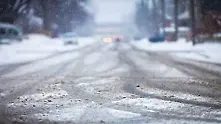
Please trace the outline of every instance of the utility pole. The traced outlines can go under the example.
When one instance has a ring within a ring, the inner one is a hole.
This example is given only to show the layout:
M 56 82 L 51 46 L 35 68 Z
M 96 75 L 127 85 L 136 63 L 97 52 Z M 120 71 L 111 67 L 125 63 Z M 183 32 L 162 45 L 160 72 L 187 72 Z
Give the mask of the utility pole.
M 191 24 L 192 38 L 192 42 L 194 46 L 196 43 L 195 34 L 196 36 L 195 32 L 196 34 L 195 25 L 195 20 L 196 22 L 195 15 L 195 0 L 190 0 L 190 6 L 191 14 L 190 12 L 191 16 Z
M 165 36 L 165 17 L 166 13 L 165 8 L 165 0 L 161 0 L 161 10 L 162 14 L 161 12 L 162 16 L 162 23 L 163 33 Z
M 159 33 L 159 27 L 158 22 L 157 13 L 156 0 L 152 0 L 153 8 L 153 15 L 152 16 L 154 20 L 155 29 L 155 33 Z
M 174 0 L 174 14 L 175 28 L 175 41 L 179 40 L 178 39 L 178 4 L 179 0 Z

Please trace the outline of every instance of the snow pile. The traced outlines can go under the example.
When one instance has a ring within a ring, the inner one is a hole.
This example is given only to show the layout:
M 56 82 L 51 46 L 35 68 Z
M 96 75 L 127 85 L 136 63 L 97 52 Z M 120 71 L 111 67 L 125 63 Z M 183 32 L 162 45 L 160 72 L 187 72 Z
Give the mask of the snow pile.
M 217 63 L 221 63 L 221 57 L 219 54 L 221 51 L 221 43 L 217 43 L 213 42 L 209 43 L 198 44 L 195 46 L 193 46 L 191 42 L 186 42 L 185 39 L 181 39 L 177 42 L 169 42 L 153 43 L 149 42 L 147 39 L 143 39 L 143 40 L 132 42 L 132 45 L 139 49 L 148 51 L 157 52 L 165 52 L 170 53 L 175 56 L 196 60 L 208 62 Z
M 189 42 L 188 44 L 185 40 L 186 39 L 182 39 L 177 42 L 168 42 L 156 43 L 152 43 L 147 40 L 148 39 L 143 39 L 143 40 L 131 43 L 138 48 L 143 50 L 154 51 L 168 51 L 166 52 L 173 51 L 190 51 L 194 50 L 192 48 L 192 43 Z M 195 51 L 199 50 L 200 49 L 196 49 Z
M 205 44 L 200 44 L 193 47 L 192 48 L 193 50 L 197 49 L 201 50 L 201 52 L 197 52 L 183 53 L 177 53 L 175 54 L 176 56 L 190 59 L 202 61 L 214 63 L 221 63 L 221 57 L 219 53 L 221 52 L 221 44 L 219 43 L 203 43 Z
M 189 32 L 190 30 L 190 28 L 188 27 L 179 27 L 178 30 L 180 32 Z M 171 26 L 173 27 L 166 27 L 164 30 L 167 32 L 175 32 L 175 26 Z M 163 29 L 161 27 L 160 31 L 163 32 Z
M 61 39 L 53 39 L 49 37 L 43 35 L 37 34 L 30 34 L 29 36 L 28 34 L 28 39 L 23 40 L 21 43 L 14 43 L 10 45 L 0 45 L 0 60 L 1 58 L 0 64 L 8 64 L 26 62 L 31 61 L 39 59 L 44 58 L 53 54 L 55 54 L 61 52 L 69 51 L 75 49 L 81 48 L 82 47 L 93 43 L 94 42 L 93 38 L 79 38 L 79 45 L 73 46 L 75 45 L 66 46 L 64 45 L 64 41 Z

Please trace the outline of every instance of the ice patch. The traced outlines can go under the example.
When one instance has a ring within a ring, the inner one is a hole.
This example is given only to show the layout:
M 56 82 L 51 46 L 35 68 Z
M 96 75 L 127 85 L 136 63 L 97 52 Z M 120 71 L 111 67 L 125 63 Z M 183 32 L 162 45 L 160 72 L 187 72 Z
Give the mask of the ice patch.
M 113 101 L 112 103 L 116 104 L 120 104 L 129 105 L 136 106 L 145 107 L 146 109 L 153 110 L 153 109 L 160 110 L 177 110 L 184 106 L 184 104 L 175 102 L 167 101 L 156 99 L 149 99 L 143 98 L 131 99 L 125 98 L 127 99 L 123 99 L 118 101 Z
M 112 62 L 108 61 L 105 63 L 103 63 L 98 66 L 95 70 L 95 72 L 101 72 L 108 71 L 108 70 L 116 65 L 116 62 Z
M 82 106 L 77 106 L 73 107 L 60 109 L 56 110 L 52 110 L 48 113 L 43 114 L 41 113 L 35 114 L 34 117 L 35 118 L 48 120 L 53 121 L 76 121 L 80 119 L 85 112 L 86 108 L 89 106 L 87 105 L 80 105 Z
M 185 100 L 194 101 L 210 103 L 211 102 L 215 104 L 219 104 L 220 102 L 221 101 L 212 98 L 199 96 L 194 95 L 185 93 L 175 92 L 168 91 L 159 89 L 148 88 L 146 87 L 143 89 L 139 89 L 146 93 L 151 94 L 153 94 L 157 96 L 171 97 L 175 99 L 178 98 L 176 99 L 181 99 Z
M 43 114 L 39 113 L 34 115 L 34 118 L 50 120 L 51 121 L 66 121 L 81 122 L 83 119 L 83 121 L 98 122 L 101 120 L 108 121 L 114 121 L 117 119 L 126 119 L 130 118 L 139 117 L 140 115 L 141 114 L 133 113 L 131 112 L 118 110 L 110 108 L 104 108 L 93 103 L 89 103 L 91 104 L 84 104 L 73 107 L 58 109 L 60 110 L 52 110 L 45 114 Z
M 92 85 L 100 85 L 104 84 L 113 83 L 113 81 L 111 80 L 96 80 L 98 81 L 93 81 L 89 83 L 80 83 L 76 86 L 79 86 L 82 87 L 80 86 L 84 87 Z
M 140 114 L 130 112 L 126 111 L 119 110 L 108 108 L 103 108 L 105 109 L 101 109 L 101 115 L 106 115 L 106 117 L 107 119 L 108 117 L 107 116 L 111 117 L 109 116 L 113 116 L 115 118 L 132 118 L 140 116 Z
M 30 73 L 32 73 L 43 70 L 56 65 L 66 62 L 78 57 L 79 55 L 79 53 L 73 53 L 69 54 L 66 54 L 61 56 L 48 59 L 33 63 L 23 66 L 10 73 L 6 75 L 3 76 L 7 77 L 10 77 L 24 75 Z
M 33 105 L 34 104 L 39 105 L 43 104 L 44 100 L 49 99 L 58 99 L 62 97 L 68 96 L 68 93 L 66 91 L 60 90 L 61 91 L 48 92 L 44 92 L 31 95 L 26 95 L 18 97 L 16 100 L 11 103 L 8 104 L 9 107 L 14 107 L 23 106 L 25 104 L 27 106 Z
M 85 58 L 84 63 L 84 64 L 89 65 L 93 65 L 94 64 L 100 59 L 101 55 L 100 53 L 93 53 L 91 54 L 87 57 Z

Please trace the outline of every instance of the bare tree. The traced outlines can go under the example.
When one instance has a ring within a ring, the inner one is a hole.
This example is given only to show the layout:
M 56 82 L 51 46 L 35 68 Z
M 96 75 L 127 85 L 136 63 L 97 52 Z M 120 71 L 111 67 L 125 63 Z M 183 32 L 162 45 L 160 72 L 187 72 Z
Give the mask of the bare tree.
M 6 22 L 9 23 L 14 23 L 15 20 L 22 15 L 27 14 L 29 9 L 30 0 L 1 0 L 0 5 L 0 21 Z
M 152 28 L 153 27 L 149 28 L 147 28 L 151 25 L 152 26 L 151 24 L 153 24 L 153 21 L 149 21 L 151 20 L 149 14 L 148 2 L 145 2 L 145 0 L 142 0 L 136 4 L 136 24 L 138 28 L 138 29 L 143 36 L 146 36 L 150 28 L 151 30 Z
M 44 30 L 49 31 L 49 32 L 53 30 L 53 25 L 56 24 L 58 25 L 60 31 L 63 32 L 71 31 L 76 25 L 80 25 L 87 19 L 88 15 L 88 14 L 84 8 L 82 2 L 87 2 L 87 0 L 35 0 L 35 3 L 39 3 L 37 4 L 41 7 L 33 6 L 37 11 L 37 15 L 41 17 L 43 20 L 44 26 Z M 74 23 L 72 22 L 75 22 L 75 26 L 71 25 Z

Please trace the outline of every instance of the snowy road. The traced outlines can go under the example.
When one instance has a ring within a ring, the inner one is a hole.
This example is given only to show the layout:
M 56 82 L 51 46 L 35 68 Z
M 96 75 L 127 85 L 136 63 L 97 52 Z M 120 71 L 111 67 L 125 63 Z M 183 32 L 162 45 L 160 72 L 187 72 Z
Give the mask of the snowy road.
M 128 43 L 118 43 L 120 44 L 97 42 L 92 45 L 76 50 L 60 54 L 36 61 L 18 64 L 0 66 L 0 122 L 8 123 L 12 122 L 33 124 L 37 123 L 88 123 L 178 123 L 221 123 L 221 65 L 206 63 L 178 58 L 162 52 L 148 52 L 137 49 Z

